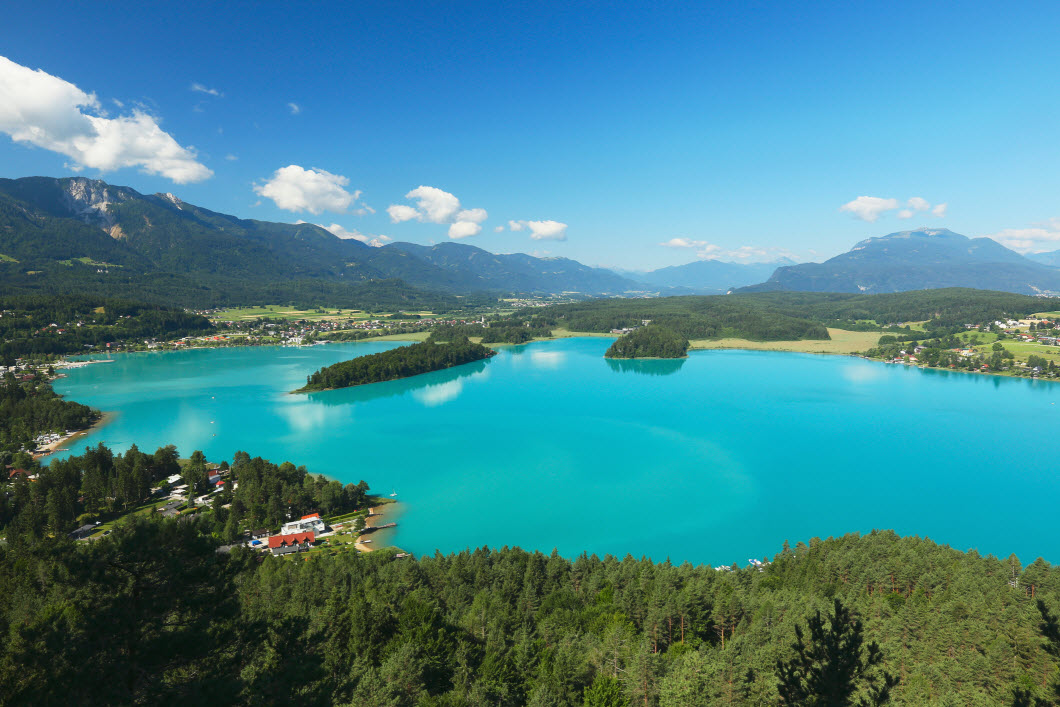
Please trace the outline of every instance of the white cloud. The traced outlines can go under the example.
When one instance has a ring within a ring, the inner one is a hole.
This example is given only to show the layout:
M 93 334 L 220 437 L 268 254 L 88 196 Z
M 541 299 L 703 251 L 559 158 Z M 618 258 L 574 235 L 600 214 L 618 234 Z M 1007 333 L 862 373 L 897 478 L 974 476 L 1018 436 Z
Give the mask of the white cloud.
M 698 258 L 704 260 L 724 260 L 748 263 L 757 262 L 770 262 L 782 257 L 799 259 L 795 253 L 787 249 L 774 247 L 766 248 L 754 246 L 742 246 L 732 249 L 726 249 L 718 245 L 705 241 L 678 237 L 658 244 L 663 247 L 678 249 L 693 249 Z
M 551 220 L 535 221 L 522 220 L 518 221 L 509 221 L 509 226 L 512 231 L 521 231 L 528 228 L 531 240 L 550 240 L 565 241 L 567 238 L 566 234 L 567 224 Z
M 543 221 L 527 221 L 526 224 L 531 232 L 531 239 L 536 240 L 552 240 L 565 241 L 567 238 L 566 234 L 567 224 L 551 220 Z
M 481 208 L 475 208 L 473 209 L 463 210 L 456 214 L 456 222 L 465 222 L 480 223 L 484 221 L 488 218 L 488 214 L 486 210 Z
M 1017 252 L 1024 253 L 1046 252 L 1057 249 L 1057 242 L 1060 242 L 1060 218 L 1053 218 L 1045 222 L 1034 224 L 1029 228 L 1018 229 L 1010 228 L 986 236 Z
M 477 235 L 481 232 L 481 225 L 472 221 L 456 221 L 448 228 L 448 236 L 452 239 L 459 239 Z
M 297 103 L 290 102 L 286 104 L 292 115 L 297 115 L 301 112 L 301 108 Z
M 225 156 L 226 161 L 235 161 L 239 158 L 235 155 L 230 153 Z
M 848 212 L 865 221 L 874 222 L 885 213 L 899 209 L 899 203 L 897 199 L 866 196 L 859 196 L 858 198 L 841 206 L 839 210 L 843 212 Z M 942 217 L 946 215 L 947 204 L 943 203 L 931 208 L 931 203 L 920 197 L 911 197 L 906 203 L 906 208 L 901 209 L 896 215 L 901 219 L 907 219 L 912 217 L 917 213 L 930 210 L 933 216 Z
M 375 214 L 376 210 L 367 204 L 363 204 L 353 212 L 357 215 L 362 216 L 370 214 Z
M 406 199 L 416 199 L 420 219 L 439 224 L 449 223 L 460 209 L 460 201 L 455 195 L 440 189 L 428 186 L 421 186 L 404 195 Z
M 841 206 L 839 210 L 851 213 L 858 218 L 870 222 L 876 221 L 883 213 L 898 208 L 898 200 L 891 198 L 885 198 L 866 196 L 859 196 L 854 200 Z
M 160 128 L 157 119 L 141 109 L 134 109 L 130 115 L 108 118 L 95 94 L 88 94 L 69 82 L 40 70 L 35 71 L 0 56 L 0 131 L 9 135 L 14 141 L 32 145 L 65 155 L 73 160 L 70 167 L 76 171 L 87 167 L 106 171 L 127 167 L 140 167 L 145 173 L 160 175 L 179 183 L 197 182 L 209 178 L 214 173 L 197 160 L 194 148 L 180 146 L 174 138 Z
M 356 240 L 367 244 L 373 247 L 380 247 L 393 239 L 384 235 L 372 236 L 363 234 L 355 229 L 349 230 L 342 226 L 336 223 L 332 223 L 329 227 L 322 224 L 316 224 L 341 239 L 347 239 Z M 300 220 L 299 223 L 304 223 Z
M 279 208 L 290 211 L 306 211 L 316 214 L 326 211 L 342 213 L 360 196 L 361 191 L 347 192 L 344 188 L 349 182 L 349 178 L 322 170 L 312 169 L 307 170 L 297 165 L 290 165 L 277 170 L 271 178 L 263 184 L 254 186 L 254 191 L 261 196 L 272 199 Z
M 670 248 L 698 248 L 707 245 L 707 241 L 700 241 L 688 239 L 686 238 L 676 237 L 659 244 L 659 245 Z
M 390 206 L 386 209 L 393 223 L 398 223 L 413 220 L 419 216 L 419 212 L 413 207 L 406 205 L 395 204 Z
M 450 224 L 448 234 L 451 239 L 465 238 L 479 234 L 482 229 L 480 224 L 488 218 L 488 212 L 483 208 L 462 209 L 459 199 L 455 195 L 435 187 L 421 185 L 406 194 L 405 199 L 415 200 L 416 207 L 403 204 L 393 204 L 386 209 L 393 223 L 415 220 L 439 224 Z
M 493 229 L 495 233 L 500 233 L 504 231 L 504 225 L 499 225 L 501 226 L 497 226 Z
M 223 97 L 223 94 L 217 90 L 212 88 L 208 88 L 202 84 L 195 82 L 197 83 L 192 83 L 189 89 L 194 92 L 199 92 L 217 97 Z

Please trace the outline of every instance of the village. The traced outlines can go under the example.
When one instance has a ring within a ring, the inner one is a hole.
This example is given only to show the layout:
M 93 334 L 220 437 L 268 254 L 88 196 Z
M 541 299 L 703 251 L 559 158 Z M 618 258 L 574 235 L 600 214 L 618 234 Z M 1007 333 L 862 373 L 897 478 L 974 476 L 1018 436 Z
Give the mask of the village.
M 966 333 L 956 337 L 962 344 L 948 349 L 942 354 L 921 343 L 900 348 L 891 355 L 885 355 L 883 360 L 887 363 L 926 367 L 939 365 L 951 369 L 963 368 L 976 372 L 1019 376 L 1056 378 L 1058 374 L 1056 364 L 1060 357 L 1060 351 L 1054 351 L 1051 347 L 1060 347 L 1060 320 L 1035 316 L 1025 319 L 1008 319 L 979 324 L 965 324 Z M 924 339 L 931 338 L 926 332 Z
M 396 522 L 382 522 L 389 499 L 376 499 L 369 508 L 341 514 L 330 518 L 315 512 L 285 522 L 278 528 L 261 528 L 244 531 L 242 540 L 218 547 L 218 551 L 227 553 L 240 546 L 271 556 L 285 556 L 326 552 L 330 554 L 346 551 L 365 553 L 373 550 L 373 533 L 396 527 Z M 159 517 L 190 520 L 200 513 L 210 513 L 213 505 L 230 484 L 232 492 L 238 487 L 238 481 L 231 478 L 230 470 L 219 464 L 207 464 L 207 492 L 189 498 L 189 489 L 181 474 L 173 474 L 155 489 L 152 501 L 131 513 L 157 513 Z M 108 536 L 119 517 L 107 522 L 99 521 L 85 524 L 68 533 L 74 541 L 92 541 Z M 379 549 L 393 550 L 395 558 L 405 558 L 409 554 L 382 544 Z M 31 482 L 36 475 L 26 475 Z M 23 470 L 10 471 L 12 476 Z M 229 509 L 231 503 L 220 506 Z

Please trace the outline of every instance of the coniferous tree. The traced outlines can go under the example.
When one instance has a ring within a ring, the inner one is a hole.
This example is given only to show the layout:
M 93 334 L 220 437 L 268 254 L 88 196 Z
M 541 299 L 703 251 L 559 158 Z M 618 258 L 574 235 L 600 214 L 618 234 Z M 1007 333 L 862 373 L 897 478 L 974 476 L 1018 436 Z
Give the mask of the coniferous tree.
M 804 707 L 868 707 L 888 703 L 891 690 L 899 681 L 884 671 L 881 676 L 875 675 L 873 669 L 883 662 L 883 655 L 876 642 L 870 643 L 863 654 L 863 626 L 837 598 L 834 602 L 834 613 L 827 621 L 818 610 L 808 621 L 809 643 L 805 640 L 801 626 L 796 625 L 796 641 L 791 645 L 796 655 L 789 661 L 777 660 L 778 689 L 783 704 Z

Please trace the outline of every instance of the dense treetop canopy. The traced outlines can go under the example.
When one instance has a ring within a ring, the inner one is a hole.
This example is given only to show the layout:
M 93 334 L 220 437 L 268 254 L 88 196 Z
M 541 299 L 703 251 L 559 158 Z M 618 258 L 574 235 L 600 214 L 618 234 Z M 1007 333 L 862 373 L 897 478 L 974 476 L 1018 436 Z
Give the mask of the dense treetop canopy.
M 495 355 L 494 351 L 484 346 L 470 342 L 465 336 L 445 343 L 436 343 L 431 340 L 357 358 L 324 367 L 307 378 L 307 385 L 295 392 L 313 392 L 399 379 L 485 359 Z

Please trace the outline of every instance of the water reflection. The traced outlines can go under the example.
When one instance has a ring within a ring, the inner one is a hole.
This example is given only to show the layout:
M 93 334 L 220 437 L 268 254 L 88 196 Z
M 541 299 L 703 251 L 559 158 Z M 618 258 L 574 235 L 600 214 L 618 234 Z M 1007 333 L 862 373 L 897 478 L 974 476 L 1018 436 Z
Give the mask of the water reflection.
M 318 392 L 306 394 L 305 398 L 315 404 L 322 404 L 330 406 L 364 403 L 380 399 L 401 396 L 411 392 L 413 397 L 425 405 L 432 406 L 439 405 L 455 398 L 461 393 L 464 379 L 485 375 L 487 361 L 483 360 L 465 364 L 441 371 L 437 371 L 399 380 L 368 384 L 334 391 Z
M 615 359 L 607 358 L 606 361 L 611 370 L 620 373 L 637 373 L 658 376 L 670 375 L 678 372 L 688 359 Z

